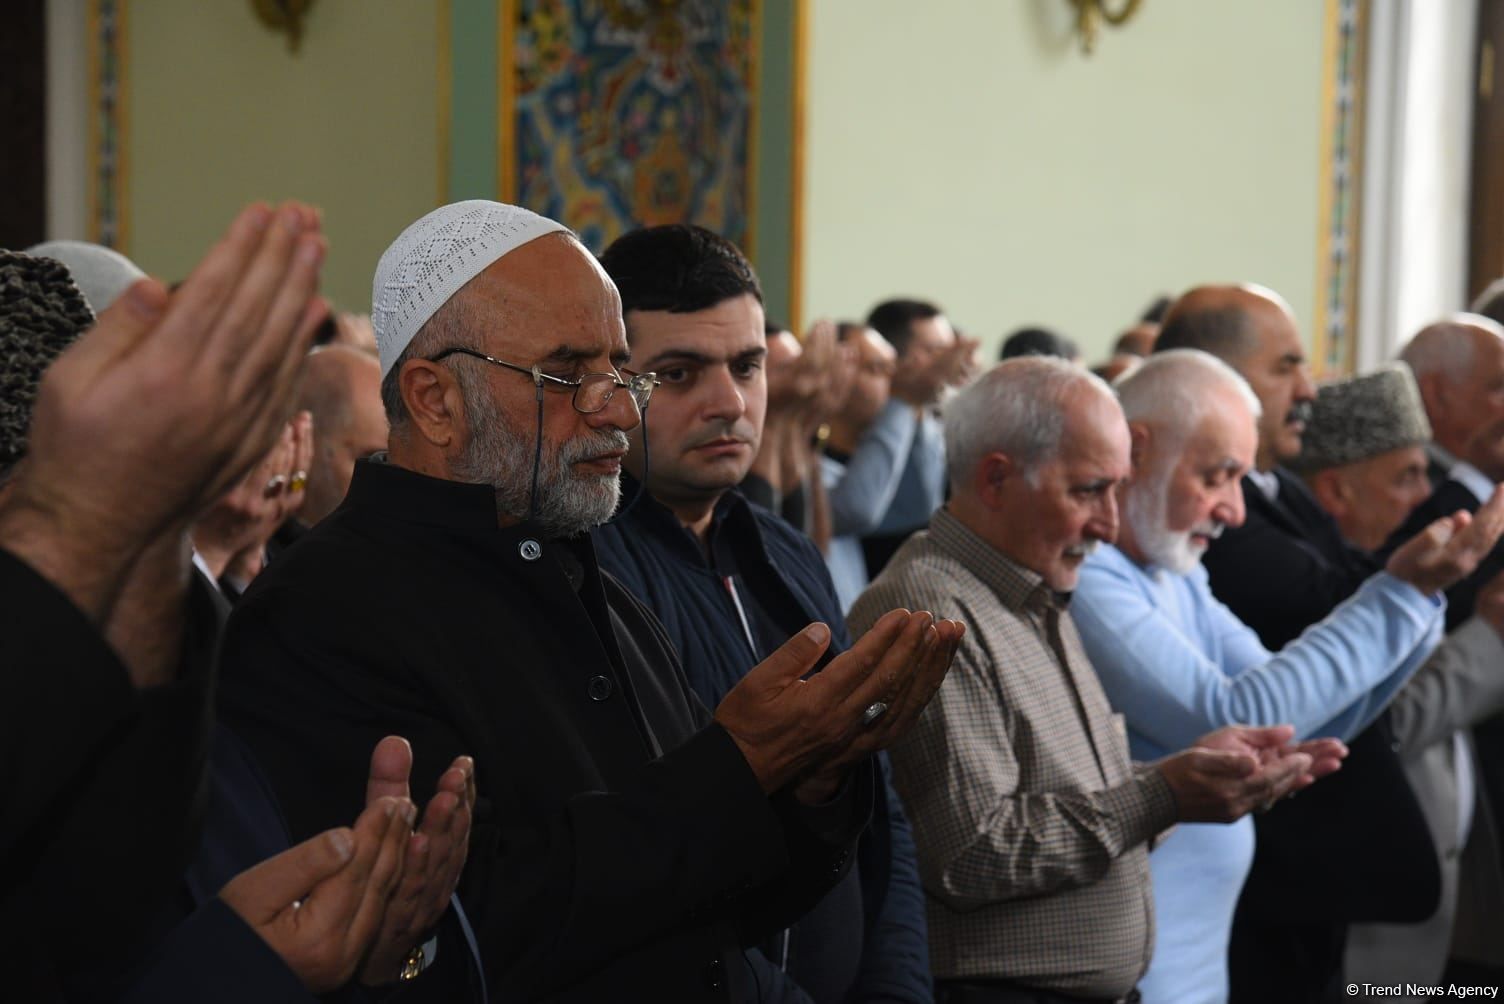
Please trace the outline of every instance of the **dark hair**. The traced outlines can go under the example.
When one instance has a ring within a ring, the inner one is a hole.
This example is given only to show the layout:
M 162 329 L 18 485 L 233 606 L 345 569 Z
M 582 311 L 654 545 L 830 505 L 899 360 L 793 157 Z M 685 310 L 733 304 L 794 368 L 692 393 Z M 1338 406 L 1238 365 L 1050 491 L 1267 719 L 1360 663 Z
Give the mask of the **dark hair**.
M 1138 323 L 1151 323 L 1162 324 L 1174 301 L 1172 297 L 1162 294 L 1155 298 L 1144 311 L 1140 318 Z
M 1031 327 L 1016 330 L 1003 341 L 1000 352 L 1000 360 L 1024 356 L 1050 356 L 1071 360 L 1079 358 L 1079 349 L 1071 339 L 1047 329 Z
M 846 320 L 836 322 L 838 341 L 845 342 L 858 336 L 867 329 L 867 325 L 861 322 Z
M 1258 346 L 1251 327 L 1248 311 L 1240 305 L 1223 306 L 1169 311 L 1154 344 L 1154 353 L 1178 349 L 1199 349 L 1234 365 L 1242 360 Z
M 690 224 L 671 224 L 635 230 L 616 239 L 600 257 L 601 264 L 620 292 L 623 312 L 639 310 L 691 313 L 711 308 L 727 300 L 749 293 L 761 303 L 763 296 L 756 274 L 748 260 L 731 242 L 704 228 Z
M 316 329 L 313 344 L 315 346 L 321 346 L 329 344 L 336 338 L 338 331 L 335 311 L 331 308 L 327 310 L 323 318 Z
M 912 326 L 914 322 L 926 320 L 940 315 L 942 311 L 934 304 L 924 301 L 908 299 L 893 299 L 881 303 L 872 309 L 867 318 L 867 325 L 877 331 L 890 343 L 898 354 L 902 357 L 912 336 Z

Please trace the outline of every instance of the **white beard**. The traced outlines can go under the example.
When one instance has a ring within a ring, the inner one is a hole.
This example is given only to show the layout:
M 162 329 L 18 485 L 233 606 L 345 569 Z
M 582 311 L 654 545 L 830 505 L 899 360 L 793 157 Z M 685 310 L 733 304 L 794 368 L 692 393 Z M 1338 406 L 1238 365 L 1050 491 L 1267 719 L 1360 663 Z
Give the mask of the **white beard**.
M 1193 530 L 1178 532 L 1167 528 L 1167 518 L 1169 483 L 1173 470 L 1172 465 L 1165 465 L 1165 470 L 1155 472 L 1145 481 L 1129 486 L 1123 502 L 1123 518 L 1131 528 L 1138 547 L 1150 562 L 1175 574 L 1188 574 L 1205 554 L 1206 546 L 1192 540 Z M 1220 530 L 1214 530 L 1211 535 L 1215 536 Z

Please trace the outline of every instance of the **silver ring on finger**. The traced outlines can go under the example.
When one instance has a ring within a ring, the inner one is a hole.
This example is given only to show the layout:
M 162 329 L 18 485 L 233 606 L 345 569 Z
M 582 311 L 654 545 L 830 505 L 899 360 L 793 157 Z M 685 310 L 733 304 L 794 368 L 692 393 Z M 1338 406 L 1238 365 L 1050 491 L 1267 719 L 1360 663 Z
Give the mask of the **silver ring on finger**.
M 279 474 L 267 480 L 264 490 L 266 498 L 272 498 L 281 493 L 288 480 L 287 476 Z
M 889 706 L 886 702 L 880 701 L 876 701 L 869 705 L 863 712 L 861 720 L 864 727 L 870 727 L 880 719 L 888 710 Z

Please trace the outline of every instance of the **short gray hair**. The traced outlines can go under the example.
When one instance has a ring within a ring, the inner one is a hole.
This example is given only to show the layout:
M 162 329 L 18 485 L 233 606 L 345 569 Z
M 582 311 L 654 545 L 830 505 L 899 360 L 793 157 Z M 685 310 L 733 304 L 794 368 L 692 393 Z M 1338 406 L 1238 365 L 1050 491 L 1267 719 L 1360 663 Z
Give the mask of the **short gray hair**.
M 950 400 L 944 410 L 947 472 L 953 494 L 965 489 L 978 465 L 987 454 L 999 451 L 1009 456 L 1032 481 L 1040 465 L 1058 455 L 1066 417 L 1065 404 L 1072 391 L 1082 384 L 1096 388 L 1110 399 L 1112 390 L 1100 378 L 1061 358 L 1036 356 L 1008 359 L 981 376 Z
M 480 345 L 470 330 L 470 309 L 463 303 L 464 290 L 460 289 L 424 323 L 384 376 L 381 383 L 381 398 L 392 436 L 405 432 L 411 418 L 401 394 L 400 374 L 405 363 L 412 359 L 429 357 L 447 348 L 460 347 L 479 350 Z M 462 392 L 467 400 L 480 391 L 478 371 L 470 367 L 456 367 L 454 371 Z
M 1170 428 L 1172 436 L 1184 437 L 1216 406 L 1214 391 L 1227 389 L 1239 396 L 1256 421 L 1263 412 L 1259 400 L 1245 379 L 1227 363 L 1209 353 L 1196 349 L 1175 349 L 1153 354 L 1138 368 L 1114 384 L 1127 421 Z
M 1440 373 L 1452 382 L 1464 379 L 1473 365 L 1476 354 L 1475 329 L 1480 329 L 1504 338 L 1504 332 L 1494 320 L 1478 314 L 1460 313 L 1426 326 L 1402 348 L 1399 358 L 1408 365 L 1417 378 Z

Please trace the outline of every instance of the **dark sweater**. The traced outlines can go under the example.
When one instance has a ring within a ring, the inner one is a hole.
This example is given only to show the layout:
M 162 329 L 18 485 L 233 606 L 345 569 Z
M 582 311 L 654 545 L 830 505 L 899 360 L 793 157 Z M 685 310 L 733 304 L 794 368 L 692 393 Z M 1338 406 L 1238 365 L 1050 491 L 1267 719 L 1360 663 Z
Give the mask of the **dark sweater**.
M 851 644 L 825 563 L 810 540 L 733 489 L 716 505 L 706 551 L 667 508 L 645 494 L 621 520 L 593 533 L 602 567 L 617 577 L 657 615 L 679 653 L 692 689 L 712 708 L 772 649 L 814 620 L 830 625 L 833 640 L 821 666 Z M 885 776 L 883 797 L 877 799 L 873 823 L 859 842 L 856 872 L 796 924 L 789 939 L 787 971 L 798 985 L 819 1004 L 874 1000 L 925 1002 L 932 1000 L 923 902 L 911 830 Z M 783 958 L 782 946 L 777 940 L 764 951 L 775 963 Z M 638 485 L 625 478 L 624 495 L 632 498 Z M 725 582 L 729 576 L 735 584 L 735 601 Z

